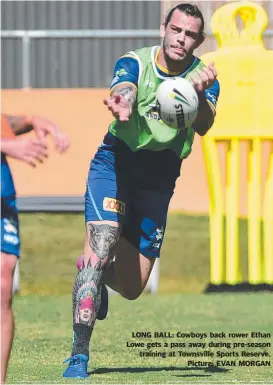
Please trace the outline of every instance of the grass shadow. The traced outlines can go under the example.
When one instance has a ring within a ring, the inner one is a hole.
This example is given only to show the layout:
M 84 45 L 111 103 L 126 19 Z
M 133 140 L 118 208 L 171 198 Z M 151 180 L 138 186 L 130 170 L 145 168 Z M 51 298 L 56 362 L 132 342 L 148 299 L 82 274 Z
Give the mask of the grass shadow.
M 181 377 L 185 378 L 188 377 L 186 378 L 193 377 L 211 377 L 211 374 L 187 374 L 183 375 L 172 375 L 176 377 Z
M 215 366 L 210 366 L 204 369 L 206 371 L 204 372 L 217 373 L 225 373 L 230 371 L 230 369 L 222 368 Z
M 172 366 L 168 367 L 163 366 L 161 367 L 126 367 L 118 368 L 120 367 L 112 368 L 100 368 L 92 370 L 87 374 L 97 374 L 120 373 L 141 373 L 150 372 L 171 371 L 204 371 L 207 373 L 224 373 L 229 371 L 229 369 L 220 368 L 212 366 L 213 367 L 176 367 Z M 200 377 L 209 377 L 209 374 L 190 374 L 186 375 L 176 376 L 179 377 L 187 377 L 191 376 Z

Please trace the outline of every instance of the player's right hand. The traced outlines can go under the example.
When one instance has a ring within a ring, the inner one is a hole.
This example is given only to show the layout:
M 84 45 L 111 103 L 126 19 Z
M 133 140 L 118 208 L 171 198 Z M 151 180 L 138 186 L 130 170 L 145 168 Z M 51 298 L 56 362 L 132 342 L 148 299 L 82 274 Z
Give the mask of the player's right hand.
M 126 122 L 129 121 L 132 112 L 131 107 L 129 102 L 126 98 L 121 95 L 117 93 L 114 93 L 110 98 L 104 99 L 104 103 L 112 113 L 114 117 L 118 120 L 122 122 Z
M 36 167 L 37 163 L 42 163 L 48 156 L 48 152 L 46 142 L 41 140 L 29 138 L 19 137 L 15 137 L 17 138 L 8 141 L 5 146 L 6 150 L 5 153 L 10 156 L 19 160 L 23 161 L 33 167 Z
M 197 72 L 194 75 L 190 76 L 190 78 L 191 82 L 197 92 L 203 92 L 213 84 L 217 77 L 217 71 L 215 67 L 213 62 L 208 65 L 208 66 Z

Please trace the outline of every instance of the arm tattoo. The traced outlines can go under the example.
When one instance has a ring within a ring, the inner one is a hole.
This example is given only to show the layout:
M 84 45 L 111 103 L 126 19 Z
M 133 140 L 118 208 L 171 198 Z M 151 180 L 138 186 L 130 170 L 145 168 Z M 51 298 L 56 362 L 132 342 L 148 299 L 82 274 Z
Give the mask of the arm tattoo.
M 136 100 L 137 90 L 136 88 L 131 85 L 129 85 L 121 87 L 114 91 L 115 93 L 119 94 L 128 100 L 130 106 L 130 110 L 132 110 L 132 108 Z

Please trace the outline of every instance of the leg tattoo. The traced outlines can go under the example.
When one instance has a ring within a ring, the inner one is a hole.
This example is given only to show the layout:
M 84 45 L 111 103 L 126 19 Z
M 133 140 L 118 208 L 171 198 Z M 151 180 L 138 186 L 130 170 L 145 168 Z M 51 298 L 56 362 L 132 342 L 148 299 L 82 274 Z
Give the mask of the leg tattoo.
M 120 234 L 120 230 L 116 227 L 108 225 L 101 225 L 89 224 L 90 228 L 90 245 L 92 249 L 96 255 L 104 264 L 107 263 L 112 255 L 108 255 L 113 252 L 113 248 L 116 244 L 119 238 Z
M 113 253 L 113 248 L 116 244 L 120 235 L 120 231 L 118 227 L 102 224 L 89 224 L 90 238 L 90 246 L 93 252 L 87 264 L 83 262 L 78 271 L 73 288 L 73 344 L 72 355 L 79 354 L 89 354 L 89 344 L 96 318 L 100 305 L 100 294 L 102 277 L 103 271 L 106 265 L 111 258 Z

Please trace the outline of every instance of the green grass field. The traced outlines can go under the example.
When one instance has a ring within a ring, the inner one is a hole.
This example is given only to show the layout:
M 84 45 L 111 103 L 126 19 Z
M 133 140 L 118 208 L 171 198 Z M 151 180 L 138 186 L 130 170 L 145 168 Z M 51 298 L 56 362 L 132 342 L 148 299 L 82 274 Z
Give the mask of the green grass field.
M 246 360 L 246 358 L 225 357 L 221 359 L 216 357 L 217 351 L 224 352 L 268 352 L 272 357 L 252 358 L 247 360 L 270 360 L 273 356 L 272 339 L 250 338 L 229 338 L 228 333 L 247 333 L 256 332 L 273 333 L 272 295 L 265 293 L 231 294 L 201 294 L 209 281 L 209 241 L 208 218 L 170 214 L 160 265 L 160 285 L 158 295 L 143 295 L 136 301 L 127 301 L 118 296 L 111 296 L 109 314 L 105 321 L 98 321 L 93 335 L 91 349 L 90 377 L 86 380 L 70 381 L 62 379 L 62 373 L 65 367 L 62 361 L 69 356 L 72 342 L 71 288 L 76 270 L 75 261 L 82 249 L 84 230 L 84 220 L 82 215 L 34 215 L 21 215 L 22 248 L 21 275 L 21 295 L 15 297 L 14 305 L 16 320 L 16 332 L 7 383 L 107 383 L 111 384 L 140 383 L 146 384 L 165 383 L 247 383 L 256 382 L 269 383 L 273 378 L 272 366 L 239 367 L 217 366 L 216 361 L 231 361 Z M 208 347 L 211 341 L 236 343 L 241 342 L 271 342 L 271 347 L 224 348 Z M 176 336 L 177 332 L 210 333 L 226 333 L 226 338 L 187 339 Z M 165 332 L 174 334 L 174 338 L 132 338 L 132 332 Z M 148 352 L 146 343 L 162 343 L 162 347 L 154 346 L 149 351 L 166 352 L 168 357 L 140 357 L 140 351 Z M 214 358 L 187 358 L 179 356 L 179 352 L 201 352 L 207 350 L 214 352 Z M 245 256 L 246 246 L 246 232 L 245 221 L 240 223 L 241 239 L 241 249 Z M 207 362 L 212 360 L 214 367 L 188 367 L 188 360 Z M 203 342 L 207 345 L 202 348 L 189 348 L 188 342 Z M 146 345 L 142 348 L 126 346 L 127 343 L 142 342 Z M 170 347 L 170 343 L 187 343 L 186 347 Z M 246 277 L 246 263 L 245 258 L 242 262 L 243 272 Z M 174 352 L 174 356 L 168 356 L 169 352 Z
M 93 336 L 91 351 L 92 362 L 89 367 L 93 374 L 86 380 L 64 380 L 61 373 L 66 366 L 61 362 L 70 355 L 71 343 L 71 296 L 28 296 L 16 298 L 15 305 L 17 324 L 17 330 L 8 378 L 8 383 L 74 383 L 78 382 L 93 383 L 131 384 L 180 383 L 214 383 L 262 381 L 267 384 L 273 379 L 273 367 L 213 367 L 208 370 L 203 367 L 187 367 L 188 358 L 178 356 L 178 351 L 201 351 L 201 349 L 177 348 L 151 348 L 150 351 L 174 351 L 177 357 L 139 357 L 139 351 L 147 351 L 147 348 L 126 348 L 126 342 L 146 342 L 172 343 L 190 342 L 189 339 L 174 338 L 142 339 L 132 338 L 132 332 L 153 332 L 157 331 L 174 333 L 181 332 L 207 333 L 212 332 L 224 332 L 228 333 L 260 331 L 273 333 L 272 298 L 270 294 L 228 294 L 224 295 L 186 294 L 166 294 L 161 296 L 144 295 L 136 301 L 127 301 L 118 296 L 111 296 L 109 316 L 105 321 L 98 321 Z M 244 350 L 257 352 L 268 351 L 273 357 L 273 347 L 269 349 L 249 348 Z M 240 349 L 210 348 L 212 352 L 240 351 Z M 244 340 L 227 338 L 219 341 L 239 342 Z M 195 358 L 194 361 L 208 361 L 209 359 Z M 221 360 L 236 360 L 236 358 L 225 358 Z M 207 338 L 206 343 L 217 339 Z M 269 341 L 269 340 L 256 339 L 255 341 Z M 191 341 L 200 342 L 200 340 L 192 339 Z
M 45 294 L 67 294 L 71 292 L 71 286 L 76 272 L 75 263 L 78 256 L 82 251 L 85 231 L 83 215 L 75 214 L 36 214 L 22 214 L 21 219 L 22 247 L 21 280 L 22 294 L 34 293 Z M 162 250 L 160 262 L 160 282 L 159 293 L 178 292 L 199 293 L 204 290 L 209 281 L 209 219 L 204 216 L 189 216 L 178 214 L 169 214 L 168 224 Z M 246 237 L 246 222 L 241 220 L 240 225 L 241 238 L 240 247 L 244 256 L 246 255 L 247 246 Z M 244 257 L 242 264 L 243 276 L 246 280 L 246 262 Z

